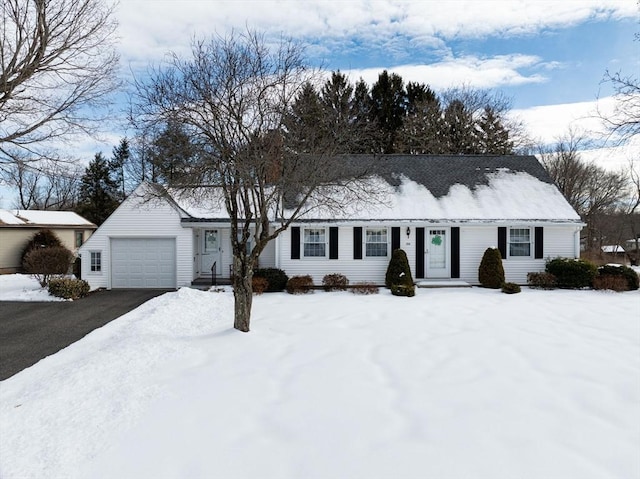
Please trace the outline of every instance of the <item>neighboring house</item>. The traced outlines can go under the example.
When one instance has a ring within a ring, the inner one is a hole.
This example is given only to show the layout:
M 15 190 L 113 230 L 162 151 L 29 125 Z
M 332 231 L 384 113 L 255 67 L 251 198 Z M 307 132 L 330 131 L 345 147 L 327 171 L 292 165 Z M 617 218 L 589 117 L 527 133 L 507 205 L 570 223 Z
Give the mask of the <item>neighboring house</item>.
M 62 211 L 22 210 L 8 210 L 0 209 L 0 273 L 15 273 L 21 270 L 21 257 L 23 249 L 31 238 L 40 230 L 47 229 L 53 231 L 65 247 L 76 253 L 78 249 L 91 235 L 97 229 L 96 225 L 75 213 Z
M 556 257 L 579 258 L 582 221 L 552 182 L 536 158 L 532 156 L 475 156 L 390 155 L 377 162 L 372 181 L 383 200 L 346 205 L 338 214 L 317 205 L 269 244 L 260 258 L 260 267 L 279 267 L 290 276 L 310 274 L 318 285 L 326 273 L 342 273 L 352 282 L 368 281 L 382 285 L 391 252 L 397 247 L 406 251 L 415 279 L 458 279 L 478 285 L 478 267 L 485 249 L 495 246 L 501 250 L 507 281 L 525 284 L 527 272 L 544 270 L 546 259 Z M 228 278 L 232 261 L 229 221 L 221 199 L 201 196 L 191 199 L 183 197 L 175 190 L 151 197 L 144 192 L 158 187 L 143 184 L 117 209 L 81 248 L 83 278 L 94 288 L 162 287 L 171 288 L 190 285 L 197 278 L 211 278 L 213 264 L 218 277 Z M 365 156 L 349 158 L 358 161 L 373 161 Z
M 627 255 L 625 250 L 622 246 L 618 245 L 605 245 L 601 247 L 601 251 L 604 259 L 607 261 L 620 261 L 625 262 Z

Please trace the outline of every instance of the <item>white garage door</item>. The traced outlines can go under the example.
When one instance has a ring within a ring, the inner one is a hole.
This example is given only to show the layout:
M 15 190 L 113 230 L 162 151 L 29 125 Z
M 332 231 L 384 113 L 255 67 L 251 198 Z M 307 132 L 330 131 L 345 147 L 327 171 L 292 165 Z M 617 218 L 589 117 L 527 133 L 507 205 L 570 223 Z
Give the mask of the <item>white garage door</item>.
M 176 250 L 174 238 L 111 238 L 111 271 L 112 279 L 111 284 L 112 288 L 176 288 Z

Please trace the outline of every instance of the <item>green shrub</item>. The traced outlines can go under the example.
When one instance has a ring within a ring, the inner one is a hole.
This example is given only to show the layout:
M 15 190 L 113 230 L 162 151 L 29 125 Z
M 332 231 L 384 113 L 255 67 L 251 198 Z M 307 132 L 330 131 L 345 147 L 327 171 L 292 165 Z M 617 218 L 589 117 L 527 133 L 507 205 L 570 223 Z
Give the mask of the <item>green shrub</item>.
M 392 295 L 396 296 L 400 296 L 411 297 L 415 296 L 415 287 L 412 283 L 411 285 L 405 284 L 391 284 L 391 291 Z
M 269 292 L 277 292 L 282 291 L 286 288 L 287 282 L 289 278 L 283 270 L 276 268 L 261 268 L 254 271 L 254 277 L 260 277 L 266 279 L 268 283 L 268 288 L 264 291 Z
M 413 285 L 413 281 L 409 264 L 405 251 L 401 249 L 397 249 L 393 251 L 385 276 L 385 286 L 390 289 L 393 284 L 398 284 Z
M 286 287 L 286 291 L 291 294 L 305 294 L 313 290 L 313 281 L 312 276 L 306 275 L 304 276 L 294 276 L 290 278 L 287 282 Z
M 67 274 L 74 259 L 73 253 L 63 246 L 56 246 L 52 247 L 46 247 L 32 250 L 26 254 L 24 261 L 24 268 L 25 272 L 34 276 L 39 282 L 42 287 L 46 286 L 52 276 Z
M 258 295 L 261 294 L 268 289 L 268 281 L 263 277 L 256 277 L 255 275 L 252 279 L 252 287 L 253 293 Z
M 559 288 L 570 289 L 577 289 L 591 287 L 593 280 L 597 273 L 597 269 L 596 265 L 588 261 L 580 259 L 564 258 L 555 258 L 555 259 L 547 261 L 545 271 L 552 274 L 556 277 L 556 283 Z
M 626 266 L 620 265 L 606 265 L 598 267 L 598 276 L 604 275 L 619 276 L 625 278 L 626 282 L 626 290 L 630 291 L 639 289 L 640 280 L 637 273 L 631 268 Z
M 21 264 L 24 270 L 24 263 L 26 256 L 31 250 L 52 247 L 60 247 L 64 245 L 52 230 L 47 229 L 43 229 L 34 234 L 22 250 L 21 257 Z
M 78 299 L 87 295 L 90 290 L 89 284 L 83 280 L 71 278 L 54 278 L 49 281 L 48 290 L 51 295 L 66 299 Z
M 353 285 L 349 290 L 354 294 L 360 294 L 364 295 L 377 294 L 380 292 L 378 286 L 373 283 L 367 282 L 360 282 Z
M 527 282 L 530 287 L 535 288 L 550 290 L 551 289 L 555 289 L 557 280 L 553 274 L 546 272 L 531 272 L 527 274 Z
M 346 290 L 349 283 L 347 277 L 341 274 L 328 274 L 323 277 L 322 284 L 325 291 L 342 291 Z
M 509 282 L 508 283 L 504 283 L 502 287 L 502 292 L 508 294 L 513 294 L 520 293 L 521 289 L 519 285 L 515 283 Z
M 488 248 L 484 253 L 479 267 L 478 274 L 479 281 L 482 286 L 486 288 L 498 289 L 501 288 L 505 281 L 505 275 L 500 251 L 496 248 Z
M 391 289 L 392 295 L 401 296 L 413 297 L 415 294 L 415 288 L 408 260 L 405 251 L 401 249 L 397 249 L 393 251 L 385 276 L 385 286 Z
M 593 288 L 597 290 L 612 290 L 618 292 L 628 291 L 628 283 L 625 277 L 621 275 L 599 274 L 594 278 L 593 283 Z

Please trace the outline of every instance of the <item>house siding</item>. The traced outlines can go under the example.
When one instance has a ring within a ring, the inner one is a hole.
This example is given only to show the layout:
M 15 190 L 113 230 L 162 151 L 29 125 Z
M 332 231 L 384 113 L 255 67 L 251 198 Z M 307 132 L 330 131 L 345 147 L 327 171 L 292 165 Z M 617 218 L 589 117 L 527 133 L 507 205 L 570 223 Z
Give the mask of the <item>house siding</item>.
M 21 260 L 21 255 L 24 248 L 30 239 L 38 232 L 44 229 L 49 229 L 58 237 L 63 245 L 72 252 L 77 253 L 78 249 L 75 246 L 75 231 L 83 231 L 83 238 L 85 242 L 91 235 L 94 228 L 88 229 L 81 226 L 67 228 L 43 227 L 30 227 L 10 227 L 0 228 L 0 274 L 7 273 L 16 273 L 22 269 Z
M 150 201 L 146 203 L 134 193 L 120 205 L 117 209 L 80 249 L 83 279 L 89 282 L 92 289 L 101 288 L 111 288 L 110 253 L 110 238 L 176 238 L 176 283 L 178 287 L 190 285 L 193 278 L 194 266 L 193 235 L 191 229 L 181 227 L 179 212 L 165 200 L 160 199 Z M 90 271 L 90 254 L 93 250 L 101 252 L 102 271 L 98 273 Z
M 532 244 L 532 256 L 528 258 L 509 258 L 503 259 L 503 265 L 505 272 L 505 281 L 520 284 L 527 284 L 527 273 L 544 271 L 547 259 L 557 257 L 575 257 L 575 247 L 574 232 L 579 229 L 575 226 L 561 226 L 552 225 L 544 227 L 543 259 L 534 259 L 533 254 L 536 245 Z M 496 248 L 498 243 L 498 226 L 469 226 L 460 228 L 460 275 L 463 280 L 473 284 L 479 284 L 478 277 L 478 268 L 484 252 L 488 248 Z M 506 227 L 531 227 L 532 242 L 534 238 L 534 227 L 526 224 L 513 224 Z
M 329 259 L 329 228 L 336 225 L 325 225 L 313 223 L 313 228 L 322 227 L 327 229 L 326 256 L 322 258 L 305 258 L 302 253 L 300 259 L 291 259 L 291 228 L 281 234 L 279 238 L 280 263 L 279 267 L 285 271 L 288 276 L 310 275 L 316 285 L 321 285 L 324 275 L 336 273 L 345 275 L 352 284 L 365 281 L 383 284 L 391 253 L 391 237 L 393 225 L 370 224 L 338 227 L 338 259 Z M 363 242 L 365 237 L 364 230 L 368 227 L 376 228 L 385 226 L 388 230 L 388 257 L 366 257 L 364 245 L 362 249 L 363 253 L 362 259 L 354 259 L 354 237 L 353 230 L 354 226 L 363 226 Z M 415 230 L 411 227 L 411 236 L 406 236 L 406 225 L 400 228 L 400 247 L 405 250 L 412 269 L 412 274 L 415 274 Z M 304 225 L 296 225 L 301 227 L 301 240 L 303 237 Z

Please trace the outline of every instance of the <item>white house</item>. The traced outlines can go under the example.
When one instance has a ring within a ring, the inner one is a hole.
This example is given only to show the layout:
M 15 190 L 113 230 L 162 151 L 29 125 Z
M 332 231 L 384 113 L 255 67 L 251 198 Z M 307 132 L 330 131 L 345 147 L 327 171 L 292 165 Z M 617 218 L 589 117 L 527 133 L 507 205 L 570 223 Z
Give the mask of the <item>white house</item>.
M 260 258 L 260 267 L 279 267 L 290 276 L 310 274 L 318 285 L 325 274 L 342 273 L 352 282 L 369 281 L 382 284 L 391 253 L 396 248 L 405 249 L 415 279 L 459 279 L 472 284 L 478 284 L 478 266 L 487 247 L 497 247 L 502 252 L 506 281 L 525 284 L 527 272 L 544 270 L 545 260 L 554 257 L 579 257 L 579 235 L 583 223 L 552 182 L 536 158 L 532 156 L 497 156 L 389 155 L 378 161 L 373 181 L 385 200 L 345 205 L 339 215 L 318 205 L 271 242 Z M 211 277 L 213 265 L 218 278 L 229 278 L 232 259 L 228 217 L 219 198 L 189 199 L 169 190 L 150 199 L 147 185 L 142 184 L 105 222 L 81 248 L 83 278 L 94 288 L 172 288 L 191 285 L 194 280 Z M 349 157 L 358 161 L 367 161 L 367 157 Z

